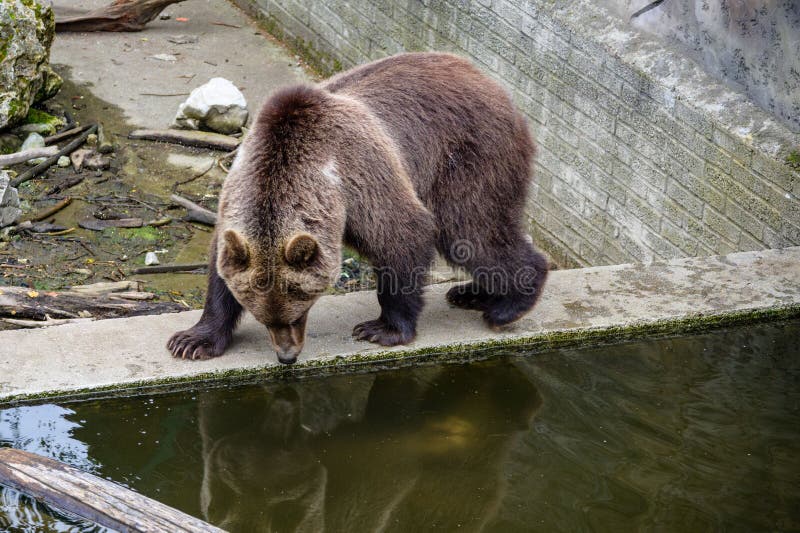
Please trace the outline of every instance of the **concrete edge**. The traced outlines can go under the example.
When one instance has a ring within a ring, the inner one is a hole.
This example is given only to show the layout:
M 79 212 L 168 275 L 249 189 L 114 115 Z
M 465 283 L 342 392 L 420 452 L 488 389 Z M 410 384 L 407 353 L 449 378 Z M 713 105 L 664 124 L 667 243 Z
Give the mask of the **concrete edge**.
M 755 323 L 800 318 L 800 303 L 768 308 L 759 307 L 716 313 L 684 315 L 663 319 L 637 321 L 621 326 L 573 328 L 500 339 L 484 339 L 440 346 L 345 355 L 329 359 L 312 359 L 289 366 L 267 366 L 225 370 L 174 378 L 148 380 L 84 389 L 53 389 L 34 394 L 20 394 L 0 398 L 0 408 L 53 402 L 68 403 L 119 397 L 158 395 L 204 387 L 230 387 L 290 379 L 299 379 L 337 374 L 376 371 L 419 364 L 454 363 L 483 360 L 510 355 L 530 355 L 558 349 L 618 344 L 644 338 L 648 339 L 700 333 L 717 329 Z

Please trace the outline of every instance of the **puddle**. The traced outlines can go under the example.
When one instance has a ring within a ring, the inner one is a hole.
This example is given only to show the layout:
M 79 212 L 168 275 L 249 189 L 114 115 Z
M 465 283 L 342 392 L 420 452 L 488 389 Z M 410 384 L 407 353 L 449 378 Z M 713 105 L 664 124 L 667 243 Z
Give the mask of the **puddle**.
M 751 531 L 800 530 L 800 320 L 693 336 L 582 350 L 565 350 L 464 365 L 444 365 L 137 398 L 15 408 L 0 411 L 0 445 L 21 447 L 56 458 L 115 481 L 231 531 L 566 531 Z M 60 531 L 90 527 L 4 490 L 0 505 L 0 526 Z

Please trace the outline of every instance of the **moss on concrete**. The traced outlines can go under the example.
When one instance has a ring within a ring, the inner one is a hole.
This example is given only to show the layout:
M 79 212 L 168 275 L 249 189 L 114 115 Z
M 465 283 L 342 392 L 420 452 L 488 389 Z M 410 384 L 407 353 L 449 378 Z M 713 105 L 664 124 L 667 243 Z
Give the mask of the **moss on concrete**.
M 67 402 L 106 398 L 160 394 L 189 389 L 237 385 L 347 373 L 373 371 L 412 365 L 480 360 L 509 355 L 529 355 L 557 349 L 614 344 L 638 339 L 702 333 L 716 329 L 772 321 L 800 318 L 800 304 L 766 309 L 754 309 L 716 314 L 700 314 L 650 322 L 637 322 L 622 326 L 554 331 L 523 337 L 493 339 L 416 349 L 348 354 L 344 356 L 308 360 L 291 366 L 276 365 L 197 374 L 185 377 L 133 382 L 96 388 L 67 391 L 52 390 L 36 394 L 23 394 L 0 399 L 0 406 L 58 401 Z M 271 352 L 264 355 L 272 357 Z
M 786 162 L 792 169 L 796 170 L 800 170 L 800 151 L 796 150 L 792 150 L 786 158 Z

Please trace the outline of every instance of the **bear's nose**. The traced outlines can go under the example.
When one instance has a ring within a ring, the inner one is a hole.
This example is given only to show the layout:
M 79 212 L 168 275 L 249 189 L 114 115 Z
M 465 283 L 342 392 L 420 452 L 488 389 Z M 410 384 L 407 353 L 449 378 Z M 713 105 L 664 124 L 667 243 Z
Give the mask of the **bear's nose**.
M 286 349 L 278 348 L 276 352 L 279 362 L 283 364 L 291 364 L 295 363 L 299 354 L 300 350 L 295 347 L 290 347 Z

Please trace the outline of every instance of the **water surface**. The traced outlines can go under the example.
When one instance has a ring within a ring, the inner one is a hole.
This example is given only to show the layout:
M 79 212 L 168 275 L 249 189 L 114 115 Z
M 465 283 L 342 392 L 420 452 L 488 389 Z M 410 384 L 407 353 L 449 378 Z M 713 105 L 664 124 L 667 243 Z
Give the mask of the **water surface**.
M 232 531 L 611 531 L 787 531 L 800 529 L 800 320 L 716 332 L 704 335 L 590 349 L 557 351 L 525 357 L 511 356 L 481 363 L 444 365 L 141 398 L 13 408 L 0 411 L 0 446 L 14 446 L 51 456 L 117 482 Z M 91 531 L 92 525 L 39 505 L 6 488 L 0 494 L 0 528 L 15 531 Z

